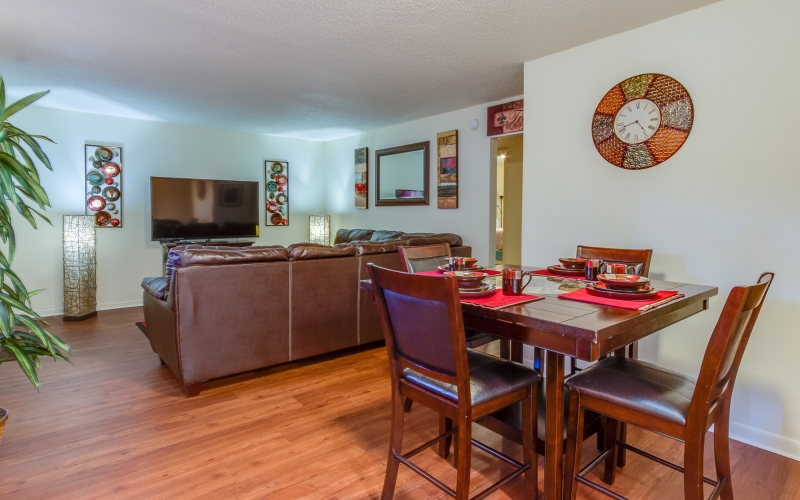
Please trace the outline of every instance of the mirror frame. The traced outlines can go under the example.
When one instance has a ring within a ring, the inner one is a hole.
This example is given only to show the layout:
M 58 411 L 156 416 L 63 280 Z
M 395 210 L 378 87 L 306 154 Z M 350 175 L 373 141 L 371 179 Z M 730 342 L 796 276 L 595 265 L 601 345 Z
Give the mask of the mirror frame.
M 375 151 L 376 188 L 375 193 L 375 206 L 398 206 L 429 205 L 430 193 L 430 141 L 427 141 L 379 150 Z M 386 156 L 410 152 L 415 151 L 423 151 L 424 189 L 424 195 L 422 199 L 380 199 L 381 165 L 381 157 Z

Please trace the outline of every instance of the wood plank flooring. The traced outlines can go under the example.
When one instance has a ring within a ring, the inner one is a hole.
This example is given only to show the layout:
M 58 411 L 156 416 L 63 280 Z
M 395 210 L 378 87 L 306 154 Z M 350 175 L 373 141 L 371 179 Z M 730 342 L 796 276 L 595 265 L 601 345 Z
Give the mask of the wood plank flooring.
M 0 447 L 0 498 L 5 499 L 292 499 L 378 499 L 381 491 L 388 444 L 390 405 L 388 365 L 384 348 L 373 347 L 262 370 L 205 384 L 199 397 L 186 399 L 169 369 L 163 366 L 133 322 L 142 320 L 142 308 L 102 311 L 97 317 L 76 324 L 51 317 L 52 329 L 72 345 L 74 366 L 43 360 L 41 393 L 37 393 L 14 364 L 0 364 L 0 404 L 11 412 Z M 732 446 L 734 490 L 738 499 L 800 499 L 800 463 L 735 441 Z M 633 499 L 682 499 L 682 475 L 631 454 L 628 467 L 621 469 L 613 489 Z M 437 429 L 437 415 L 418 404 L 407 417 L 406 450 L 433 437 Z M 408 469 L 401 467 L 395 498 L 399 500 L 450 498 Z M 505 474 L 509 468 L 481 451 L 473 451 L 472 489 L 476 492 Z M 682 444 L 633 428 L 629 434 L 632 443 L 674 461 L 682 462 Z M 453 466 L 428 449 L 415 461 L 451 486 L 456 483 Z M 476 437 L 518 458 L 521 449 L 476 426 Z M 522 499 L 522 479 L 517 479 L 490 497 L 494 499 Z M 578 488 L 581 500 L 606 498 L 584 487 Z M 705 473 L 713 478 L 713 458 L 708 439 Z M 594 439 L 586 441 L 586 456 L 594 453 Z

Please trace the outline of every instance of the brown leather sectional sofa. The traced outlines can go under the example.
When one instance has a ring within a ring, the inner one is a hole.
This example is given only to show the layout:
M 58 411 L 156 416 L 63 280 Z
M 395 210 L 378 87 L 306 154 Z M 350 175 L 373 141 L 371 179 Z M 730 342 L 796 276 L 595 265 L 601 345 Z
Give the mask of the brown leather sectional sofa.
M 204 381 L 381 340 L 382 334 L 376 308 L 369 300 L 367 293 L 359 288 L 359 281 L 368 277 L 367 264 L 372 263 L 392 269 L 400 269 L 397 247 L 401 245 L 413 246 L 445 242 L 451 245 L 453 255 L 471 256 L 471 247 L 464 246 L 460 237 L 453 234 L 402 233 L 397 231 L 339 230 L 333 247 L 301 243 L 286 247 L 276 246 L 239 248 L 192 245 L 176 247 L 170 251 L 169 260 L 174 269 L 169 280 L 162 278 L 143 279 L 146 334 L 154 351 L 178 378 L 188 396 L 197 395 Z

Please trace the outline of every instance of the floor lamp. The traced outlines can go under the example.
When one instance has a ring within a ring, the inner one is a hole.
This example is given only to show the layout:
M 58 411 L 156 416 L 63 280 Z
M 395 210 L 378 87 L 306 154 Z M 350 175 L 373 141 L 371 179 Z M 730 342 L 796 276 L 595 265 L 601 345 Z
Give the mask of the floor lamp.
M 63 222 L 64 314 L 63 321 L 79 321 L 97 315 L 96 308 L 96 250 L 95 217 L 91 215 L 63 215 Z
M 309 215 L 309 242 L 323 245 L 330 246 L 330 215 Z

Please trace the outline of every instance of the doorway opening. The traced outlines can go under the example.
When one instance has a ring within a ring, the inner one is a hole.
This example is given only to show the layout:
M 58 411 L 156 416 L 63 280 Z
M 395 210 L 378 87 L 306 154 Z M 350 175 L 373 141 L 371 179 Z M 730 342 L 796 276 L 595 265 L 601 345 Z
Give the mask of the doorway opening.
M 496 264 L 521 266 L 522 218 L 523 167 L 523 134 L 516 134 L 502 137 L 495 139 L 497 148 L 497 175 L 496 192 L 494 196 L 496 204 L 496 231 L 494 244 Z

